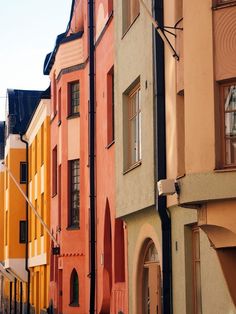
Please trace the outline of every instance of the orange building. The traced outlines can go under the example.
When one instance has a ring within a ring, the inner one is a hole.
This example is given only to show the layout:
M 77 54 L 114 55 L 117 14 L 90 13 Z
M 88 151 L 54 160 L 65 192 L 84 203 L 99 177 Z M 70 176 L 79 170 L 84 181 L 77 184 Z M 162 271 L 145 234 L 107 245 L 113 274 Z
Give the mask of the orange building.
M 86 3 L 82 1 L 72 1 L 70 20 L 66 32 L 58 36 L 54 50 L 45 58 L 44 74 L 49 75 L 51 82 L 51 198 L 51 231 L 60 243 L 60 250 L 52 246 L 52 252 L 50 264 L 50 307 L 53 307 L 56 313 L 86 313 L 88 307 L 87 303 L 88 297 L 87 293 L 89 280 L 88 275 L 89 271 L 87 246 L 88 240 L 87 220 L 88 212 L 87 182 L 88 172 L 88 157 L 87 138 L 88 134 L 87 117 L 87 57 L 87 31 L 86 22 L 87 14 Z
M 97 260 L 97 308 L 97 313 L 128 313 L 128 301 L 126 281 L 127 276 L 125 258 L 126 243 L 125 238 L 125 227 L 122 220 L 116 219 L 115 214 L 115 143 L 114 120 L 114 52 L 114 28 L 113 1 L 97 0 L 95 3 L 95 67 L 96 78 L 95 82 L 96 104 L 96 141 L 96 166 L 95 170 L 96 174 L 96 198 L 97 232 L 97 248 L 96 252 Z

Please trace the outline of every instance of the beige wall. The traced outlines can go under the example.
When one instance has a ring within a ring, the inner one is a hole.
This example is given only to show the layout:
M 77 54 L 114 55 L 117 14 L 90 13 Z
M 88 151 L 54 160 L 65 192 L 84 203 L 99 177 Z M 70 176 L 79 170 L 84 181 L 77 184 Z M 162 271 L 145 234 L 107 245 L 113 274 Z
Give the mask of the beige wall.
M 138 302 L 140 301 L 138 297 L 138 286 L 142 284 L 138 279 L 138 275 L 143 271 L 139 264 L 142 253 L 144 246 L 146 240 L 150 239 L 154 242 L 159 255 L 160 265 L 162 261 L 161 236 L 161 226 L 159 217 L 156 212 L 156 208 L 150 208 L 139 212 L 135 214 L 130 215 L 125 218 L 127 224 L 128 234 L 128 272 L 129 294 L 129 313 L 139 313 L 137 307 Z
M 142 9 L 140 14 L 124 36 L 122 34 L 122 1 L 115 1 L 115 41 L 116 45 L 115 49 L 116 53 L 115 60 L 115 128 L 116 154 L 116 200 L 117 216 L 121 216 L 136 211 L 154 204 L 154 145 L 153 132 L 154 134 L 153 123 L 153 75 L 152 52 L 152 26 Z M 142 118 L 141 127 L 142 165 L 125 174 L 124 175 L 123 142 L 124 135 L 123 124 L 123 94 L 127 89 L 138 77 L 140 77 L 141 93 L 141 106 Z
M 191 236 L 187 231 L 189 225 L 196 222 L 197 218 L 197 210 L 191 209 L 185 209 L 178 206 L 171 208 L 172 230 L 172 244 L 173 290 L 173 306 L 175 314 L 191 314 L 191 295 L 192 285 L 190 275 L 191 277 L 191 258 L 188 253 L 188 247 L 191 247 Z M 236 311 L 229 294 L 225 280 L 215 251 L 204 232 L 200 230 L 200 250 L 201 272 L 202 309 L 202 313 L 207 314 L 219 313 L 232 314 L 236 313 Z

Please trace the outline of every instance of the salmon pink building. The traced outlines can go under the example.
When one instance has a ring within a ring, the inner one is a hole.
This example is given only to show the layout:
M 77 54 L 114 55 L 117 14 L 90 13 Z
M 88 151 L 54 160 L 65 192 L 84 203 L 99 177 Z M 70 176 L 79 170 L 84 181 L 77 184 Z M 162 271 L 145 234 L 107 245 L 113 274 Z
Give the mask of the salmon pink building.
M 114 93 L 114 32 L 113 1 L 101 0 L 95 2 L 95 62 L 96 66 L 95 70 L 96 76 L 95 88 L 96 92 L 96 200 L 97 228 L 97 249 L 96 253 L 97 257 L 97 313 L 128 313 L 127 303 L 128 303 L 127 295 L 125 257 L 126 243 L 125 239 L 126 233 L 123 221 L 115 218 L 115 147 L 114 114 L 115 108 Z
M 88 129 L 86 120 L 87 116 L 87 30 L 86 21 L 87 17 L 86 2 L 79 1 L 72 1 L 71 14 L 66 32 L 58 35 L 54 50 L 46 56 L 43 73 L 50 76 L 52 96 L 51 109 L 51 191 L 51 231 L 58 241 L 60 246 L 51 245 L 50 280 L 50 308 L 54 309 L 54 313 L 87 313 L 87 294 L 89 278 L 88 262 L 87 215 L 88 206 L 87 185 L 88 170 L 87 143 Z

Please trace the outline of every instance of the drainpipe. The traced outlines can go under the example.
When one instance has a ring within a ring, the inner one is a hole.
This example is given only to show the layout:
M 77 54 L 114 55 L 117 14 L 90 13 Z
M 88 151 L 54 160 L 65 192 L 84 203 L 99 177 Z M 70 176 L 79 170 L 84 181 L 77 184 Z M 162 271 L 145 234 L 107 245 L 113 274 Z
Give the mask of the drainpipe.
M 96 264 L 96 237 L 95 214 L 95 84 L 94 49 L 94 0 L 88 0 L 89 23 L 88 27 L 89 31 L 89 164 L 90 186 L 90 308 L 89 313 L 95 313 L 95 302 L 96 274 L 95 270 Z
M 25 257 L 25 269 L 28 275 L 27 292 L 27 314 L 30 314 L 30 271 L 28 265 L 28 232 L 29 214 L 28 203 L 26 200 L 26 238 Z M 27 169 L 26 188 L 26 195 L 28 199 L 29 191 L 29 182 L 28 178 L 29 174 L 28 153 L 29 146 L 28 142 L 23 139 L 23 134 L 20 134 L 20 139 L 26 146 L 26 159 Z
M 164 48 L 164 43 L 163 41 L 156 31 L 154 31 L 154 56 L 155 94 L 155 129 L 156 145 L 155 149 L 156 167 L 156 182 L 166 178 L 166 136 L 165 113 L 165 71 Z M 173 314 L 172 301 L 172 269 L 171 236 L 171 218 L 166 206 L 166 196 L 156 196 L 156 208 L 159 214 L 161 220 L 162 234 L 162 250 L 163 284 L 163 314 Z M 163 4 L 163 0 L 155 0 L 153 8 L 154 12 L 153 13 L 155 18 L 158 22 L 160 27 L 163 27 L 164 15 Z

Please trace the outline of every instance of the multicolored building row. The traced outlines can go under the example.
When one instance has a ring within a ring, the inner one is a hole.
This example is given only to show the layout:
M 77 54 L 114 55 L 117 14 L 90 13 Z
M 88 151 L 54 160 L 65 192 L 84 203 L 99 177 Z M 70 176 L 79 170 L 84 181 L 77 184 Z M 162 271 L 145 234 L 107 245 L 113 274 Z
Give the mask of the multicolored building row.
M 54 48 L 45 58 L 43 73 L 50 78 L 50 87 L 45 91 L 7 89 L 6 120 L 0 124 L 0 313 L 46 313 L 69 314 L 77 313 L 152 314 L 216 314 L 236 313 L 236 213 L 236 170 L 236 81 L 235 52 L 236 44 L 234 40 L 236 5 L 235 0 L 200 0 L 196 3 L 188 0 L 133 0 L 125 1 L 99 0 L 93 1 L 73 0 L 68 24 L 65 32 L 57 36 Z

